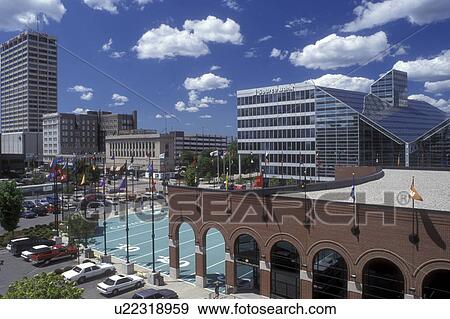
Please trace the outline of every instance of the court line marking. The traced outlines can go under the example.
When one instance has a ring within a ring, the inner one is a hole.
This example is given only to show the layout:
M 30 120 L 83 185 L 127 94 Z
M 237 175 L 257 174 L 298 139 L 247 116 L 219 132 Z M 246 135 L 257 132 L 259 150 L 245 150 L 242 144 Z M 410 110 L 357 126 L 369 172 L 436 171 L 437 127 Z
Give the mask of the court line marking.
M 151 235 L 151 231 L 148 230 L 146 231 L 129 235 L 129 238 L 148 233 Z M 112 239 L 108 240 L 107 238 L 107 243 L 116 241 L 126 239 L 126 236 L 122 237 L 121 237 L 114 239 Z M 161 230 L 169 227 L 167 225 L 166 227 L 162 227 L 158 229 L 154 229 L 156 230 L 154 231 Z M 102 243 L 103 245 L 103 242 L 99 242 Z M 123 231 L 126 229 L 122 230 Z M 108 233 L 107 234 L 108 236 Z
M 152 255 L 151 251 L 150 253 L 131 259 L 131 261 L 137 260 L 143 257 L 145 257 L 151 255 Z M 194 239 L 188 241 L 184 241 L 178 245 L 180 245 L 180 246 L 185 244 L 190 243 L 195 241 L 195 237 Z M 219 233 L 219 232 L 215 233 L 211 233 L 206 236 L 206 237 Z M 164 251 L 166 249 L 169 249 L 169 247 L 165 248 L 164 247 Z M 187 231 L 182 231 L 185 232 Z M 180 234 L 182 233 L 181 231 Z M 155 252 L 156 254 L 156 251 Z

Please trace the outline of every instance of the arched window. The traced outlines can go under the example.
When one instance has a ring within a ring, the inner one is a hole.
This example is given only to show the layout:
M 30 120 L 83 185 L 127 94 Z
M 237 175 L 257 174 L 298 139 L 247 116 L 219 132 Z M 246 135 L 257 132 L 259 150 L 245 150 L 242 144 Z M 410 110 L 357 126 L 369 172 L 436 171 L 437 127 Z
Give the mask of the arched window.
M 260 254 L 258 245 L 256 241 L 251 235 L 243 234 L 238 237 L 235 243 L 235 254 L 236 282 L 237 292 L 251 292 L 259 294 L 259 266 Z
M 295 299 L 300 297 L 300 258 L 297 249 L 290 243 L 286 241 L 279 241 L 272 247 L 271 254 L 271 296 L 275 298 L 286 298 Z
M 363 299 L 404 299 L 404 278 L 402 273 L 398 267 L 392 262 L 386 259 L 379 258 L 371 260 L 364 266 L 363 273 Z
M 343 257 L 335 251 L 331 249 L 325 249 L 318 252 L 314 257 L 313 272 L 313 298 L 322 299 L 326 298 L 331 299 L 347 298 L 347 288 L 348 274 L 347 265 Z
M 424 279 L 422 285 L 422 298 L 427 299 L 450 299 L 450 270 L 441 269 L 443 270 L 436 270 L 429 273 Z

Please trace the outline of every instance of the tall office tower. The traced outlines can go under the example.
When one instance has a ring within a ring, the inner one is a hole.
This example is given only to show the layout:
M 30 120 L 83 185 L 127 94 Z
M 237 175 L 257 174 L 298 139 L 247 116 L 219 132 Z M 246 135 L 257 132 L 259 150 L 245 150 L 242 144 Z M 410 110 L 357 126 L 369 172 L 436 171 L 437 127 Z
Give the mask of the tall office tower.
M 57 53 L 56 38 L 42 33 L 26 31 L 2 44 L 0 48 L 0 68 L 1 74 L 0 83 L 1 127 L 2 132 L 1 141 L 1 152 L 3 156 L 3 165 L 7 161 L 6 165 L 11 164 L 10 167 L 17 167 L 18 163 L 25 164 L 31 161 L 42 161 L 42 130 L 43 114 L 57 112 Z

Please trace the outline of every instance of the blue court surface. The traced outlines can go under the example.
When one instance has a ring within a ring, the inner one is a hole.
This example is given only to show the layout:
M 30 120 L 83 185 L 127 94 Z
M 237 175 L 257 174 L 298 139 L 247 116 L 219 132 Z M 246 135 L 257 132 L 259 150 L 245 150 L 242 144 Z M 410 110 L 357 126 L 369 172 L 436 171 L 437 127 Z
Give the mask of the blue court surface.
M 152 270 L 152 250 L 151 227 L 151 211 L 144 211 L 133 214 L 129 214 L 129 254 L 130 261 L 149 270 Z M 225 261 L 224 240 L 221 234 L 216 229 L 212 229 L 207 233 L 206 247 L 208 287 L 213 287 L 215 282 L 220 281 L 223 286 L 225 267 Z M 195 283 L 195 244 L 194 233 L 191 227 L 187 224 L 182 224 L 179 230 L 180 258 L 180 279 L 191 283 Z M 155 210 L 155 215 L 159 216 L 155 220 L 155 268 L 162 273 L 169 274 L 169 264 L 168 231 L 169 227 L 167 214 L 161 214 L 161 210 Z M 124 216 L 117 216 L 107 220 L 107 250 L 109 254 L 126 261 L 126 243 L 125 220 Z M 90 240 L 90 247 L 102 253 L 104 250 L 103 236 L 102 232 Z M 103 227 L 103 221 L 99 221 L 99 226 Z

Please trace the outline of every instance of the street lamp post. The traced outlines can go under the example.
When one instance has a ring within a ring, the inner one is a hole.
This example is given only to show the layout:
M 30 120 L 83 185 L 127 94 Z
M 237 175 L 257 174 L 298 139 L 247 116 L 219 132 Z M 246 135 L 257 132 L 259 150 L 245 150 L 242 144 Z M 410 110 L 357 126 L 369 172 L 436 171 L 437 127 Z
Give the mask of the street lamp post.
M 149 178 L 149 189 L 151 193 L 151 202 L 152 220 L 151 218 L 152 224 L 152 233 L 151 238 L 152 236 L 152 273 L 156 273 L 155 264 L 155 239 L 154 218 L 154 190 L 153 169 L 153 162 L 154 161 L 150 162 L 150 153 L 149 156 L 148 168 Z
M 126 189 L 125 196 L 125 203 L 126 223 L 126 261 L 128 265 L 129 263 L 129 230 L 128 201 L 128 171 L 127 160 L 125 163 L 125 191 Z
M 254 165 L 253 152 L 250 153 L 251 159 L 251 163 L 250 168 L 251 166 L 250 173 L 250 181 L 251 183 L 250 188 L 253 188 L 253 179 L 252 172 L 254 169 Z
M 104 254 L 106 257 L 107 253 L 107 231 L 106 226 L 107 228 L 106 215 L 106 152 L 103 158 L 103 206 L 103 226 L 104 246 Z

